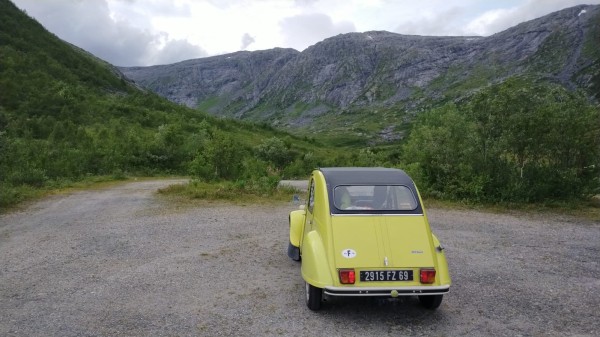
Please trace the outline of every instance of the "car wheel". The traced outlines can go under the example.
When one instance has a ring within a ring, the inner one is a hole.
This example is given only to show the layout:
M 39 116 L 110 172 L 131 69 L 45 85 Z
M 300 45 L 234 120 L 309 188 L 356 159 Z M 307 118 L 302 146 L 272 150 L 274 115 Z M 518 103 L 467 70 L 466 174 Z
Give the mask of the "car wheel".
M 305 282 L 306 294 L 306 302 L 309 309 L 314 311 L 319 310 L 321 306 L 322 294 L 322 289 L 320 288 L 315 287 Z
M 427 296 L 418 296 L 421 305 L 427 309 L 433 310 L 438 308 L 440 305 L 442 301 L 443 297 L 443 295 L 431 295 Z

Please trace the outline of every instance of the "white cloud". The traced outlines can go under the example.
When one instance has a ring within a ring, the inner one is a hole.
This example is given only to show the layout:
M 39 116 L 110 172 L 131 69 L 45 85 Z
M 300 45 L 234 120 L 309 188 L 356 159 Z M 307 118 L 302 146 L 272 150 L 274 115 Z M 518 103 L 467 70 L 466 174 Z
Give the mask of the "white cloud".
M 334 23 L 328 15 L 316 13 L 314 14 L 303 14 L 285 18 L 280 21 L 280 27 L 284 40 L 286 46 L 294 48 L 298 50 L 302 50 L 324 39 L 338 34 L 352 32 L 356 31 L 354 24 L 351 22 L 345 21 Z
M 574 0 L 527 0 L 521 4 L 510 8 L 489 10 L 481 14 L 470 22 L 466 27 L 465 34 L 473 34 L 487 36 L 505 30 L 522 22 L 534 19 L 551 13 L 555 11 L 581 4 L 600 4 L 600 0 L 590 0 L 586 1 Z
M 407 20 L 398 25 L 394 31 L 402 34 L 417 35 L 443 36 L 452 35 L 461 35 L 461 29 L 460 25 L 464 10 L 458 7 L 453 7 L 436 13 L 431 11 L 421 13 L 413 18 Z
M 156 49 L 154 53 L 150 54 L 150 58 L 146 60 L 142 63 L 149 64 L 169 64 L 178 62 L 184 60 L 197 58 L 205 56 L 209 56 L 199 47 L 191 44 L 185 40 L 169 40 L 163 47 Z
M 242 44 L 240 48 L 240 50 L 244 50 L 250 45 L 255 42 L 255 39 L 247 33 L 245 33 L 242 37 Z
M 486 36 L 506 29 L 514 25 L 510 24 L 514 19 L 517 9 L 499 9 L 485 12 L 468 24 L 465 30 L 473 35 L 481 35 Z

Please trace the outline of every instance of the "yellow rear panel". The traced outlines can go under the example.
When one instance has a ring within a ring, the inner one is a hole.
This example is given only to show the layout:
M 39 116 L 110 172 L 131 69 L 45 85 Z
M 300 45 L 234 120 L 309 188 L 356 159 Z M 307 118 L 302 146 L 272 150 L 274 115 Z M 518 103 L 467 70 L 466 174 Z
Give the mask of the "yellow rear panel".
M 419 284 L 419 267 L 434 267 L 434 252 L 430 231 L 424 216 L 402 215 L 371 215 L 369 216 L 332 216 L 332 225 L 335 265 L 335 269 L 346 268 L 354 268 L 357 272 L 357 285 L 360 285 L 358 274 L 360 270 L 413 270 L 414 282 L 402 282 L 401 285 L 412 285 Z M 385 282 L 371 282 L 361 284 L 367 286 L 385 286 Z

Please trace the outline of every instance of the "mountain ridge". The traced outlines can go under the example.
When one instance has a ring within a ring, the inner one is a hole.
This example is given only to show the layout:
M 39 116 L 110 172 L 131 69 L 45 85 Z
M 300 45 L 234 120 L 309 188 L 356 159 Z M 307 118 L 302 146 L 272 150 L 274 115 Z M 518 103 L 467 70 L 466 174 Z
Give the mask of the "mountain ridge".
M 579 5 L 519 24 L 504 31 L 486 37 L 468 36 L 429 36 L 405 35 L 381 31 L 341 34 L 321 41 L 301 52 L 280 48 L 250 52 L 245 51 L 159 66 L 119 68 L 125 75 L 141 85 L 175 102 L 204 110 L 216 115 L 265 122 L 280 126 L 321 129 L 336 115 L 359 114 L 354 117 L 342 116 L 350 125 L 364 120 L 375 110 L 387 111 L 388 121 L 375 126 L 372 130 L 383 130 L 391 124 L 398 123 L 427 106 L 462 97 L 491 83 L 496 83 L 512 76 L 532 76 L 544 81 L 556 82 L 572 90 L 581 88 L 600 99 L 596 83 L 600 81 L 600 52 L 592 46 L 600 45 L 600 5 Z

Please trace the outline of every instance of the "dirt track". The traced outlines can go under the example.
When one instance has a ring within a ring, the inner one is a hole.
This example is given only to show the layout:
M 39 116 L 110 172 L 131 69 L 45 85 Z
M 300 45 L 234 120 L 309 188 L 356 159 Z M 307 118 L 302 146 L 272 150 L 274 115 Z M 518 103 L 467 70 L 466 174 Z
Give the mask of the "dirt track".
M 25 210 L 0 215 L 0 336 L 7 336 L 324 336 L 426 335 L 455 336 L 471 335 L 540 336 L 600 336 L 600 264 L 600 224 L 569 218 L 557 218 L 545 215 L 501 215 L 470 211 L 428 210 L 432 227 L 446 248 L 454 284 L 438 311 L 423 310 L 415 298 L 336 300 L 326 303 L 321 312 L 311 312 L 305 307 L 299 265 L 287 258 L 287 213 L 296 207 L 292 203 L 275 206 L 208 204 L 193 208 L 170 204 L 153 195 L 157 188 L 168 185 L 168 180 L 132 183 L 107 189 L 52 197 L 32 205 Z

